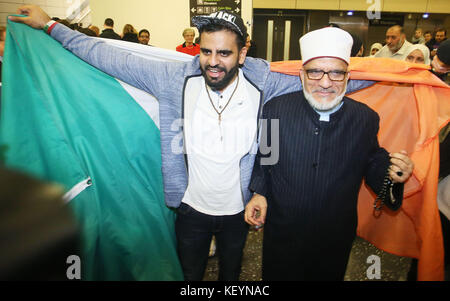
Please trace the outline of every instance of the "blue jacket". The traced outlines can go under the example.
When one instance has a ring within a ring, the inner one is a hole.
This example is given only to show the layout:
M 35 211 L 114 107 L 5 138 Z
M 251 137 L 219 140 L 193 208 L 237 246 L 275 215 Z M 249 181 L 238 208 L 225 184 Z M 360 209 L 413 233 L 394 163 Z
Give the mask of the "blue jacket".
M 199 56 L 194 57 L 191 62 L 162 62 L 145 59 L 109 45 L 100 39 L 92 38 L 78 32 L 73 31 L 61 24 L 56 24 L 50 35 L 61 43 L 67 49 L 88 63 L 112 76 L 153 95 L 159 100 L 162 166 L 165 200 L 167 206 L 177 208 L 180 204 L 188 185 L 187 158 L 183 152 L 177 151 L 183 148 L 183 110 L 186 86 L 190 78 L 202 76 L 199 61 Z M 301 90 L 301 80 L 296 76 L 291 76 L 270 71 L 270 64 L 264 60 L 247 57 L 242 68 L 245 78 L 260 92 L 260 101 L 259 116 L 261 116 L 263 103 L 279 95 Z M 251 193 L 248 188 L 255 159 L 258 142 L 256 140 L 252 150 L 240 160 L 241 186 L 245 205 L 251 199 Z M 354 91 L 369 86 L 373 82 L 361 81 L 349 81 L 347 91 Z

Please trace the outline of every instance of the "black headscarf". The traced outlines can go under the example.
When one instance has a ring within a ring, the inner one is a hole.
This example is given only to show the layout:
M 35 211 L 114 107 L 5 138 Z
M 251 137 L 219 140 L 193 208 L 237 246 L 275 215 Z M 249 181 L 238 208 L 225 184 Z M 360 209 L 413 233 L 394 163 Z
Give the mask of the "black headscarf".
M 361 39 L 357 36 L 351 33 L 350 34 L 353 39 L 353 45 L 351 51 L 351 57 L 355 57 L 361 49 L 362 43 Z

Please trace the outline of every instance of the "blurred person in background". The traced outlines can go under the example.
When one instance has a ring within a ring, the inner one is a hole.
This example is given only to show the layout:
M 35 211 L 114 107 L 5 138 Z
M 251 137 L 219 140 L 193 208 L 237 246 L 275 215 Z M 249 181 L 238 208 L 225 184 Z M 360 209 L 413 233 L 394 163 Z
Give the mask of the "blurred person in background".
M 409 54 L 408 52 L 406 59 L 405 57 L 405 61 L 413 63 L 416 63 L 430 65 L 431 61 L 430 60 L 430 54 L 429 50 L 425 45 L 421 44 L 413 44 L 409 49 Z
M 442 42 L 443 42 L 447 39 L 446 35 L 447 33 L 446 29 L 442 28 L 437 28 L 435 32 L 434 38 L 427 42 L 426 45 L 429 48 L 431 57 L 433 59 L 436 54 L 437 50 Z
M 106 18 L 104 24 L 104 29 L 102 32 L 99 36 L 99 37 L 104 38 L 115 39 L 119 40 L 122 38 L 115 32 L 114 31 L 114 23 L 113 19 L 109 18 Z
M 185 40 L 186 41 L 182 44 L 176 47 L 176 51 L 188 54 L 194 56 L 200 54 L 200 45 L 194 42 L 195 37 L 195 33 L 194 29 L 190 28 L 185 28 L 182 34 L 182 35 Z
M 134 27 L 130 24 L 126 24 L 123 29 L 122 38 L 123 41 L 127 41 L 137 43 L 139 43 L 138 36 L 138 34 Z
M 379 50 L 375 55 L 375 57 L 380 57 L 391 58 L 399 60 L 403 60 L 406 58 L 408 49 L 412 44 L 406 40 L 406 37 L 402 26 L 396 25 L 389 28 L 386 33 L 386 45 Z
M 139 38 L 139 43 L 145 45 L 149 45 L 150 35 L 149 31 L 147 29 L 143 29 L 139 31 L 138 40 Z
M 97 38 L 100 34 L 100 29 L 96 26 L 92 25 L 87 28 L 91 30 L 96 34 Z
M 362 40 L 356 35 L 351 33 L 349 34 L 351 35 L 353 40 L 353 44 L 351 50 L 351 57 L 362 57 L 364 52 L 364 48 Z
M 426 31 L 424 34 L 424 39 L 426 44 L 427 43 L 431 40 L 433 36 L 431 32 L 430 31 Z
M 414 44 L 425 44 L 425 39 L 422 33 L 422 29 L 421 28 L 417 28 L 415 31 L 415 32 L 411 39 L 411 43 Z
M 370 49 L 370 55 L 368 56 L 373 57 L 374 57 L 374 55 L 384 46 L 380 43 L 373 43 Z
M 247 52 L 247 56 L 253 57 L 257 57 L 257 50 L 255 42 L 252 40 L 251 39 L 249 35 L 247 33 L 246 44 Z

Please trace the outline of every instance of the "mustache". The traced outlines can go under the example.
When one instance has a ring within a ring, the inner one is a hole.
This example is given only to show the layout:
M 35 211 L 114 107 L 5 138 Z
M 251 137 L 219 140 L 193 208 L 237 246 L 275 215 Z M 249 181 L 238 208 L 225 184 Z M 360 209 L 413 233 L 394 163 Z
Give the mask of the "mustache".
M 322 89 L 318 88 L 320 89 L 316 89 L 311 92 L 312 93 L 317 93 L 315 92 L 324 93 L 336 93 L 336 90 L 332 89 Z
M 209 70 L 213 69 L 225 72 L 226 70 L 227 69 L 218 65 L 213 66 L 209 65 L 206 65 L 205 68 L 205 70 Z

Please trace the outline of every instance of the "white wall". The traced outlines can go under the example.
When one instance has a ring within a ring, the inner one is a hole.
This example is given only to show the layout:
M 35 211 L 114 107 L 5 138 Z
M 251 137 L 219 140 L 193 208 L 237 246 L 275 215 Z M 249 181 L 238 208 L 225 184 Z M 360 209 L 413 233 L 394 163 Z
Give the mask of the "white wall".
M 105 19 L 109 17 L 115 21 L 115 31 L 120 34 L 125 24 L 131 24 L 138 30 L 145 28 L 150 31 L 150 44 L 155 46 L 169 49 L 173 49 L 184 41 L 182 37 L 182 32 L 185 28 L 190 26 L 189 0 L 129 0 L 126 2 L 122 0 L 90 0 L 92 23 L 100 28 L 102 28 Z M 251 24 L 253 12 L 252 5 L 252 0 L 242 0 L 242 14 L 244 21 Z
M 126 1 L 122 0 L 89 0 L 91 13 L 89 18 L 82 21 L 84 26 L 92 24 L 97 26 L 102 29 L 104 20 L 109 17 L 115 20 L 115 31 L 120 34 L 124 25 L 128 23 L 133 25 L 138 31 L 143 28 L 147 28 L 151 34 L 150 44 L 160 47 L 169 49 L 173 49 L 184 41 L 181 34 L 184 29 L 190 26 L 189 0 L 130 0 Z M 16 13 L 18 7 L 25 4 L 36 4 L 42 7 L 46 11 L 49 16 L 54 17 L 65 18 L 70 13 L 69 8 L 75 3 L 81 0 L 0 0 L 0 25 L 6 25 L 6 18 L 8 14 Z M 249 30 L 251 36 L 251 27 L 253 15 L 252 0 L 242 0 L 242 16 Z
M 65 18 L 67 14 L 67 10 L 72 4 L 72 0 L 0 0 L 0 25 L 6 25 L 6 21 L 7 15 L 16 13 L 18 8 L 23 5 L 28 4 L 36 4 L 40 6 L 52 17 Z

